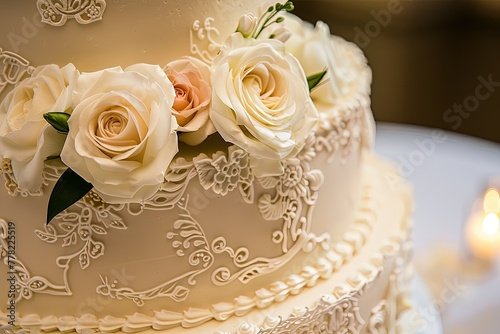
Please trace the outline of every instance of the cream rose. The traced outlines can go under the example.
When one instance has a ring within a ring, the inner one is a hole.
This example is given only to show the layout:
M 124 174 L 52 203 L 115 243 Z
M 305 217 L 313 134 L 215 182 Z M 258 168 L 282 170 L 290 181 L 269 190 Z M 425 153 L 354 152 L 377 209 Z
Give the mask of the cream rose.
M 60 68 L 56 65 L 47 65 L 36 68 L 31 77 L 19 83 L 5 98 L 0 105 L 0 157 L 11 159 L 13 172 L 19 187 L 24 190 L 33 191 L 39 190 L 43 181 L 42 174 L 45 160 L 52 156 L 59 156 L 65 139 L 64 135 L 60 134 L 45 121 L 43 114 L 50 112 L 62 112 L 73 106 L 72 93 L 73 87 L 79 74 L 72 63 Z
M 215 129 L 209 118 L 209 110 L 211 101 L 210 68 L 208 65 L 197 59 L 192 57 L 186 57 L 181 59 L 170 62 L 164 69 L 169 79 L 173 84 L 176 94 L 173 106 L 173 114 L 176 118 L 179 125 L 178 132 L 185 132 L 180 137 L 181 140 L 191 145 L 196 145 L 202 142 L 209 135 L 215 132 Z
M 265 40 L 245 39 L 240 33 L 234 33 L 227 40 L 212 65 L 213 104 L 211 112 L 211 118 L 216 128 L 225 140 L 241 147 L 250 153 L 253 157 L 276 160 L 293 156 L 299 151 L 318 118 L 317 111 L 309 96 L 308 86 L 305 75 L 297 59 L 284 51 L 284 44 L 277 40 Z
M 362 123 L 362 129 L 356 129 L 351 131 L 362 131 L 362 142 L 365 147 L 370 147 L 374 141 L 374 125 L 373 116 L 370 109 L 370 101 L 369 96 L 370 92 L 371 72 L 361 51 L 355 44 L 348 42 L 337 36 L 331 36 L 329 26 L 319 20 L 314 26 L 289 13 L 284 13 L 283 27 L 291 32 L 291 37 L 285 42 L 286 50 L 298 58 L 307 76 L 323 71 L 325 68 L 327 72 L 322 83 L 313 89 L 310 94 L 320 114 L 322 126 L 326 128 L 334 125 L 339 127 L 346 112 L 361 107 L 365 112 Z
M 327 74 L 323 84 L 315 88 L 311 93 L 311 97 L 315 103 L 321 103 L 334 104 L 339 103 L 339 99 L 348 95 L 352 89 L 351 85 L 357 78 L 360 70 L 356 70 L 354 65 L 351 60 L 353 56 L 346 53 L 345 48 L 339 48 L 340 38 L 331 35 L 328 25 L 320 21 L 314 26 L 289 13 L 285 13 L 283 23 L 285 28 L 291 32 L 291 36 L 285 44 L 287 51 L 292 53 L 300 62 L 305 72 L 308 76 L 322 71 L 327 68 Z
M 178 150 L 176 130 L 178 126 L 171 110 L 175 97 L 174 88 L 164 72 L 159 66 L 142 64 L 137 64 L 125 69 L 113 68 L 91 73 L 82 73 L 75 87 L 74 98 L 76 106 L 68 122 L 69 133 L 61 154 L 61 158 L 65 164 L 94 186 L 95 190 L 108 202 L 114 203 L 144 200 L 151 196 L 161 187 L 168 166 Z

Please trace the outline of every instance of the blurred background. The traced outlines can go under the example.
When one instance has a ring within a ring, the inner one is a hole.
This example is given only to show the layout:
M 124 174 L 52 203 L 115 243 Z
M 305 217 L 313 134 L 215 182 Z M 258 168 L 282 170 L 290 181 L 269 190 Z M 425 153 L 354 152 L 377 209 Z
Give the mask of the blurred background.
M 373 71 L 372 108 L 377 121 L 404 123 L 437 128 L 471 135 L 500 143 L 500 0 L 294 0 L 295 14 L 312 23 L 322 20 L 330 26 L 331 32 L 357 44 L 364 52 Z
M 500 74 L 500 0 L 293 0 L 296 15 L 314 24 L 318 20 L 327 22 L 332 33 L 357 44 L 364 52 L 373 71 L 372 94 L 372 108 L 377 125 L 375 152 L 395 162 L 399 173 L 412 183 L 415 207 L 414 220 L 414 262 L 417 273 L 430 297 L 422 304 L 416 304 L 410 316 L 423 324 L 419 334 L 500 334 L 500 191 Z M 494 228 L 490 231 L 485 228 L 486 212 L 474 205 L 486 200 L 486 189 L 495 186 Z M 480 226 L 476 235 L 471 232 L 471 226 Z M 478 251 L 478 246 L 487 250 L 488 255 Z M 435 331 L 435 325 L 441 326 L 442 330 Z M 423 290 L 414 289 L 419 296 Z

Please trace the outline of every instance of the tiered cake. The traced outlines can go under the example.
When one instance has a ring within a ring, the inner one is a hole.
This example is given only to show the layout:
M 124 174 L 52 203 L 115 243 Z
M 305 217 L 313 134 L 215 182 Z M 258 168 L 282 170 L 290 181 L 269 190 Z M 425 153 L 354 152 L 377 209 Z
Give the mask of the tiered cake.
M 331 34 L 321 21 L 313 26 L 292 15 L 293 3 L 275 4 L 260 0 L 175 1 L 171 0 L 54 0 L 20 1 L 0 0 L 0 155 L 3 186 L 0 190 L 0 269 L 1 290 L 0 324 L 33 332 L 130 332 L 161 331 L 176 333 L 397 333 L 399 316 L 408 307 L 407 298 L 411 199 L 406 184 L 399 179 L 391 166 L 372 156 L 373 123 L 369 99 L 371 72 L 359 48 Z

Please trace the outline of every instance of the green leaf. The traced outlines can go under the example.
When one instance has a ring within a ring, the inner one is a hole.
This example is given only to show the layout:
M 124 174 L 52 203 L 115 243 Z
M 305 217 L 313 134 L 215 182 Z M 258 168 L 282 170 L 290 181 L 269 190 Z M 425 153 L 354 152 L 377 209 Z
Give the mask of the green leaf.
M 43 116 L 46 121 L 51 125 L 59 132 L 65 134 L 69 132 L 68 120 L 71 115 L 69 113 L 63 112 L 48 112 L 50 113 L 45 113 Z
M 327 69 L 326 69 L 322 71 L 311 75 L 307 77 L 308 84 L 309 88 L 309 91 L 311 91 L 319 84 L 326 74 L 327 73 Z
M 57 215 L 79 200 L 89 192 L 94 187 L 71 169 L 69 167 L 61 176 L 56 183 L 54 188 L 50 196 L 47 213 L 47 225 Z

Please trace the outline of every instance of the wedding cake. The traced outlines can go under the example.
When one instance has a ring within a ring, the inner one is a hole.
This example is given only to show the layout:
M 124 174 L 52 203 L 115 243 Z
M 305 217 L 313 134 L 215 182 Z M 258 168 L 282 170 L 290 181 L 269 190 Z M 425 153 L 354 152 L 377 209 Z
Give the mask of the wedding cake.
M 14 332 L 59 332 L 272 333 L 400 333 L 400 317 L 410 305 L 408 289 L 411 276 L 411 197 L 408 185 L 398 177 L 395 168 L 371 153 L 374 126 L 370 106 L 371 72 L 361 51 L 353 44 L 333 35 L 322 21 L 312 25 L 294 16 L 292 2 L 275 3 L 262 0 L 175 1 L 171 0 L 53 0 L 19 1 L 0 0 L 0 176 L 0 281 L 0 326 Z

